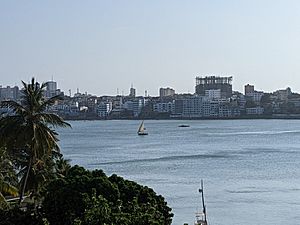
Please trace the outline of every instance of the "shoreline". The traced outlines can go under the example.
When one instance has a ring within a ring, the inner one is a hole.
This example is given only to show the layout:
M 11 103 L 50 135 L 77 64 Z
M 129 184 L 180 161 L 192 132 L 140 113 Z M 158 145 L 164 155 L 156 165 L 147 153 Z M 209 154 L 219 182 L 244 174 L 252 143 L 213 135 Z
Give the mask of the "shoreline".
M 96 118 L 64 118 L 64 120 L 69 121 L 100 121 L 119 120 L 180 120 L 229 120 L 264 120 L 262 119 L 269 120 L 300 120 L 300 115 L 293 115 L 289 116 L 283 115 L 285 116 L 279 115 L 275 115 L 277 116 L 272 115 L 274 116 L 250 116 L 230 117 L 220 117 L 216 118 L 194 117 L 181 117 L 161 118 L 111 118 L 106 119 Z

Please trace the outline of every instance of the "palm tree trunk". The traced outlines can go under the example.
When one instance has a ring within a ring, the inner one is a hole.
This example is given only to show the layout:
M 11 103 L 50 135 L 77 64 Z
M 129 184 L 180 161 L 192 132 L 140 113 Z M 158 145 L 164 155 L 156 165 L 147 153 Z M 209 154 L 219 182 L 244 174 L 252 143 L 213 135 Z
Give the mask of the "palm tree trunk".
M 28 167 L 27 169 L 25 178 L 23 183 L 22 190 L 20 194 L 19 205 L 22 203 L 23 197 L 25 193 L 25 191 L 27 184 L 28 179 L 30 170 L 31 170 L 32 163 L 32 159 L 30 157 Z

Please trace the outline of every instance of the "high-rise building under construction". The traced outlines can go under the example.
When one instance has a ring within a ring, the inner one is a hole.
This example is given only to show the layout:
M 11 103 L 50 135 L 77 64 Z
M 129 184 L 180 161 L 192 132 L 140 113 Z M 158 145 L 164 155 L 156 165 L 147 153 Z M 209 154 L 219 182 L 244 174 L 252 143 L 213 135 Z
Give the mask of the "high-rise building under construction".
M 221 97 L 224 98 L 228 98 L 232 96 L 232 76 L 228 77 L 211 76 L 208 76 L 204 77 L 196 77 L 196 85 L 195 90 L 196 94 L 205 96 L 205 91 L 210 90 L 220 90 L 221 92 Z

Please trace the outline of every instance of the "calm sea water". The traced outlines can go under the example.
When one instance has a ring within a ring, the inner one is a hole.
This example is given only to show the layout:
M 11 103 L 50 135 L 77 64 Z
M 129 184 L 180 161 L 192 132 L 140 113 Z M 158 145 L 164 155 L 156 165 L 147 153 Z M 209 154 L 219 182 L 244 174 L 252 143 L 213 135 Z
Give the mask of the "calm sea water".
M 252 225 L 256 224 L 271 225 L 277 224 L 294 225 L 300 224 L 300 120 L 242 120 L 182 121 L 163 121 L 145 121 L 145 125 L 149 134 L 148 136 L 138 136 L 136 132 L 140 122 L 136 121 L 77 121 L 71 122 L 73 129 L 59 129 L 61 149 L 65 157 L 71 159 L 73 164 L 78 164 L 91 169 L 102 169 L 109 175 L 115 173 L 152 188 L 159 194 L 164 196 L 175 215 L 173 221 L 173 225 L 193 224 L 196 210 L 200 208 L 200 196 L 198 192 L 200 179 L 204 179 L 205 193 L 209 225 Z M 178 128 L 179 124 L 190 124 L 189 128 Z

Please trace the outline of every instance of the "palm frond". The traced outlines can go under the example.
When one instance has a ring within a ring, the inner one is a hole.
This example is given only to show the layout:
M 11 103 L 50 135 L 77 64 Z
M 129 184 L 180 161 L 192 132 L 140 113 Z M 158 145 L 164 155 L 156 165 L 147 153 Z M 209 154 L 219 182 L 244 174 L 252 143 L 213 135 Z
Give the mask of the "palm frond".
M 39 113 L 34 116 L 36 121 L 43 121 L 45 123 L 50 125 L 54 127 L 71 127 L 71 125 L 63 120 L 61 117 L 56 114 L 52 113 L 47 113 L 43 112 L 45 113 Z
M 5 101 L 2 101 L 0 105 L 2 107 L 7 107 L 11 109 L 16 113 L 23 113 L 25 110 L 25 108 L 20 104 L 15 101 L 9 100 Z
M 18 194 L 18 189 L 7 182 L 3 181 L 5 180 L 0 180 L 0 193 L 1 191 L 2 195 L 6 195 L 17 196 Z
M 40 106 L 40 108 L 38 110 L 39 112 L 44 111 L 48 108 L 47 107 L 51 106 L 51 105 L 55 104 L 56 101 L 63 100 L 63 96 L 60 94 L 58 95 L 56 95 L 43 102 Z

